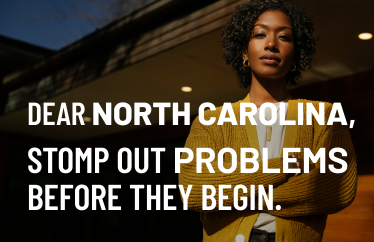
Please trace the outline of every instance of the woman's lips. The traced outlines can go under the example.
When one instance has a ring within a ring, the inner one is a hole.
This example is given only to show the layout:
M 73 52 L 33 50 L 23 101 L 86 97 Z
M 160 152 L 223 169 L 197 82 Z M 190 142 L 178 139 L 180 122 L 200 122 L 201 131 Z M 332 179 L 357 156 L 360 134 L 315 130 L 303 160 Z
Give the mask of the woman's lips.
M 269 54 L 266 54 L 264 55 L 260 58 L 263 63 L 270 65 L 278 65 L 280 62 L 281 61 L 277 56 Z
M 278 65 L 279 63 L 279 62 L 273 59 L 268 59 L 262 58 L 261 61 L 266 64 L 271 65 Z

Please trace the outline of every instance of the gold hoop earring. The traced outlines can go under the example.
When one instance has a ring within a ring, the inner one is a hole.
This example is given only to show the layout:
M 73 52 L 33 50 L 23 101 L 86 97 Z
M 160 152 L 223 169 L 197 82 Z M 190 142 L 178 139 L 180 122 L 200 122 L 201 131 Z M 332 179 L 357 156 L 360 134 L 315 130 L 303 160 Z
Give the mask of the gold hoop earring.
M 243 64 L 245 67 L 249 67 L 250 66 L 248 62 L 249 61 L 245 60 L 243 60 Z M 247 61 L 248 64 L 246 64 L 246 61 Z
M 296 66 L 295 64 L 293 69 L 291 69 L 291 71 L 295 71 L 296 70 Z

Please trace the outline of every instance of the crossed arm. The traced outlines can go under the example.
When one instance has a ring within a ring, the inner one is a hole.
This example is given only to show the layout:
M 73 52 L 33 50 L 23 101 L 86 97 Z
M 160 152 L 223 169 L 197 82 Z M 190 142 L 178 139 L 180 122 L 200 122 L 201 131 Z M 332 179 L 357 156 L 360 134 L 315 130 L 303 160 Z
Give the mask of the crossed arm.
M 249 190 L 250 185 L 264 185 L 265 188 L 272 184 L 275 187 L 273 191 L 273 201 L 274 205 L 281 205 L 281 210 L 275 210 L 267 211 L 271 214 L 282 217 L 288 217 L 319 214 L 329 214 L 338 212 L 350 204 L 353 200 L 356 192 L 357 178 L 356 160 L 353 146 L 347 126 L 334 125 L 329 127 L 321 133 L 316 144 L 315 150 L 324 147 L 328 153 L 331 148 L 340 147 L 346 150 L 348 156 L 344 158 L 348 166 L 347 170 L 343 173 L 339 174 L 335 174 L 326 169 L 326 173 L 320 173 L 319 169 L 315 169 L 307 173 L 292 178 L 287 174 L 283 174 L 282 162 L 280 158 L 268 159 L 269 168 L 279 168 L 282 173 L 262 173 L 262 161 L 258 162 L 260 166 L 256 173 L 240 173 L 239 166 L 234 172 L 229 174 L 221 173 L 218 168 L 218 162 L 215 158 L 211 163 L 216 173 L 209 173 L 208 169 L 203 166 L 202 173 L 196 173 L 196 160 L 195 158 L 189 163 L 182 165 L 179 177 L 179 183 L 185 186 L 185 190 L 190 183 L 193 187 L 188 200 L 190 209 L 205 212 L 202 208 L 202 185 L 206 184 L 215 186 L 217 192 L 215 198 L 218 202 L 218 186 L 225 184 L 231 185 L 232 189 L 225 189 L 224 195 L 229 196 L 224 201 L 224 206 L 232 206 L 234 202 L 234 197 L 233 188 L 237 185 L 241 184 L 246 186 Z M 213 149 L 216 155 L 223 148 L 222 143 L 219 139 L 220 133 L 216 136 L 208 129 L 213 129 L 213 127 L 204 126 L 195 120 L 185 146 L 195 152 L 197 148 L 209 148 Z M 326 156 L 326 166 L 335 163 Z M 238 197 L 249 196 L 249 192 L 245 194 L 239 192 Z M 319 160 L 315 166 L 319 167 Z M 213 211 L 219 210 L 217 206 Z M 181 158 L 186 158 L 184 153 Z M 241 158 L 238 153 L 238 160 Z
M 355 152 L 347 126 L 337 125 L 332 125 L 322 134 L 316 146 L 315 150 L 322 148 L 326 148 L 326 173 L 320 173 L 319 160 L 317 164 L 317 168 L 300 176 L 290 178 L 287 182 L 276 187 L 273 192 L 273 202 L 277 205 L 281 205 L 282 210 L 277 210 L 267 211 L 272 215 L 289 217 L 298 216 L 320 214 L 330 214 L 338 212 L 352 203 L 355 196 L 357 184 L 357 169 Z M 328 156 L 328 151 L 336 147 L 343 148 L 347 153 L 347 157 L 338 157 L 346 161 L 347 165 L 347 170 L 339 174 L 332 173 L 327 167 L 331 164 L 336 165 Z

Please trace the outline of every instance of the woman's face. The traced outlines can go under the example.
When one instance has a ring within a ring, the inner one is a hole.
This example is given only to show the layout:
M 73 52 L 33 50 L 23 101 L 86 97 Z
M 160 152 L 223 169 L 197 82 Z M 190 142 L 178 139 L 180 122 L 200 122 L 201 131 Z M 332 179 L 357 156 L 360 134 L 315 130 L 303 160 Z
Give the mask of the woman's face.
M 248 53 L 243 54 L 243 59 L 247 60 L 254 75 L 255 75 L 267 78 L 279 78 L 285 76 L 290 70 L 293 63 L 294 47 L 292 27 L 291 23 L 286 14 L 278 10 L 271 11 L 266 11 L 260 15 L 254 27 L 251 38 L 248 44 Z

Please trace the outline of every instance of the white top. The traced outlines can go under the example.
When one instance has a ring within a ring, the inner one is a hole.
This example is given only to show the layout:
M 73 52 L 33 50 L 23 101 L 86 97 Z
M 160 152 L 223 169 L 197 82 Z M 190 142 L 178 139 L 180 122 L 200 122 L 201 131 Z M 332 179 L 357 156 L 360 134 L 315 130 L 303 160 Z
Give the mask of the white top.
M 260 150 L 261 160 L 263 156 L 263 148 L 268 148 L 268 159 L 280 157 L 281 151 L 282 150 L 285 133 L 286 126 L 279 124 L 279 117 L 280 113 L 279 108 L 279 103 L 273 103 L 277 108 L 278 112 L 277 113 L 277 121 L 272 125 L 271 140 L 267 142 L 266 135 L 266 126 L 261 123 L 259 119 L 259 111 L 254 115 L 257 125 L 256 127 L 259 146 Z M 259 215 L 254 225 L 254 228 L 268 231 L 269 232 L 276 232 L 275 218 L 272 214 L 262 212 Z M 271 109 L 266 107 L 265 112 L 265 117 L 267 120 L 271 120 Z M 284 114 L 287 114 L 288 104 L 286 100 L 281 102 L 285 102 L 285 110 Z

